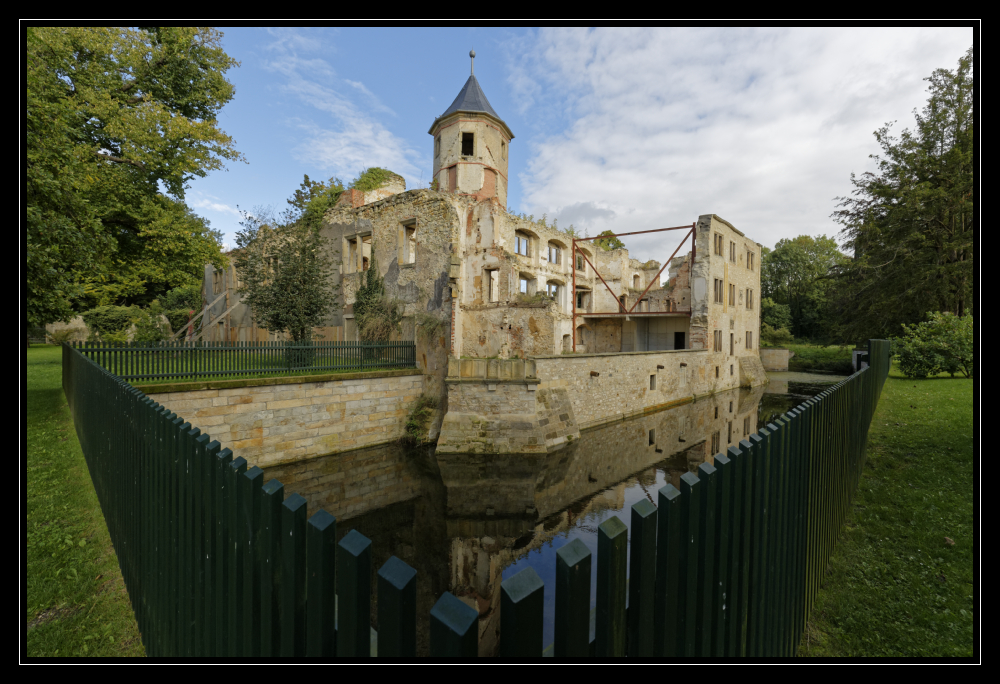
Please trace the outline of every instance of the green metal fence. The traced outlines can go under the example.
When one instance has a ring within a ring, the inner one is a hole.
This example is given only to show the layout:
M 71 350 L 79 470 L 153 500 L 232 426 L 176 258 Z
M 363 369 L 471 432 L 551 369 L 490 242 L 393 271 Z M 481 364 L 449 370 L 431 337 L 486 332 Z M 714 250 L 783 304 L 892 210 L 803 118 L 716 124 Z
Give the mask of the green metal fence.
M 63 385 L 119 561 L 148 656 L 370 656 L 371 542 L 355 530 L 336 543 L 336 519 L 321 509 L 308 518 L 305 499 L 271 480 L 200 431 L 69 346 L 63 346 Z M 627 553 L 625 525 L 616 517 L 601 523 L 598 532 L 596 637 L 589 635 L 591 552 L 577 539 L 557 551 L 554 655 L 747 657 L 795 655 L 811 605 L 863 469 L 868 428 L 889 368 L 889 343 L 870 341 L 869 366 L 799 406 L 681 479 L 680 491 L 669 484 L 658 490 L 658 507 L 645 500 L 632 506 L 632 544 Z M 416 648 L 415 571 L 394 556 L 378 570 L 378 656 L 413 656 Z M 501 582 L 501 656 L 524 658 L 541 656 L 544 584 L 530 567 Z M 430 650 L 434 656 L 476 656 L 479 613 L 446 591 L 430 612 Z M 626 553 L 630 554 L 631 575 L 626 583 Z
M 115 375 L 126 380 L 146 380 L 201 378 L 231 378 L 290 375 L 322 371 L 338 372 L 356 370 L 411 368 L 416 366 L 415 342 L 409 341 L 387 342 L 192 342 L 178 341 L 154 343 L 131 342 L 118 344 L 86 342 L 73 344 L 75 348 Z

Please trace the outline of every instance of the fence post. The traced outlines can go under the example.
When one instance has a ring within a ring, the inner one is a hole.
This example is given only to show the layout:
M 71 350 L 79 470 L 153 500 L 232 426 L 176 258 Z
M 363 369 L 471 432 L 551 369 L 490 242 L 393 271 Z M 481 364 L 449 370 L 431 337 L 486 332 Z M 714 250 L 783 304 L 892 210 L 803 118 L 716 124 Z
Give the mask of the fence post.
M 336 655 L 335 600 L 336 518 L 321 508 L 307 521 L 307 555 L 306 562 L 308 570 L 307 587 L 307 596 L 306 655 L 310 657 L 332 657 Z
M 697 591 L 699 574 L 698 559 L 698 550 L 701 542 L 699 513 L 702 493 L 699 478 L 692 473 L 687 472 L 681 475 L 681 494 L 680 519 L 681 540 L 679 547 L 679 562 L 680 566 L 679 581 L 676 589 L 678 596 L 679 635 L 678 656 L 694 657 L 697 653 L 696 644 L 697 612 L 699 608 L 697 601 Z
M 241 499 L 242 505 L 240 527 L 244 550 L 242 571 L 243 575 L 243 623 L 241 628 L 244 657 L 256 657 L 260 655 L 261 633 L 261 557 L 260 550 L 262 545 L 260 512 L 262 498 L 260 494 L 264 476 L 263 471 L 255 465 L 240 476 Z
M 202 489 L 206 522 L 208 530 L 205 553 L 204 596 L 206 621 L 205 636 L 206 653 L 222 657 L 227 654 L 227 645 L 229 558 L 229 546 L 226 503 L 226 475 L 233 460 L 230 448 L 220 450 L 217 441 L 212 446 L 211 454 L 207 457 Z
M 445 592 L 433 607 L 430 613 L 430 656 L 435 657 L 450 657 L 473 658 L 478 655 L 478 612 L 466 604 L 449 592 Z
M 642 499 L 631 506 L 631 527 L 632 537 L 630 551 L 629 606 L 627 617 L 627 652 L 630 657 L 652 656 L 654 652 L 654 623 L 656 555 L 656 506 L 647 499 Z
M 712 656 L 712 636 L 715 628 L 712 610 L 715 587 L 717 580 L 713 572 L 715 564 L 714 556 L 716 541 L 715 533 L 716 521 L 716 468 L 710 463 L 701 463 L 698 468 L 701 492 L 698 513 L 701 529 L 699 546 L 697 550 L 698 558 L 697 588 L 695 592 L 696 602 L 695 653 L 702 657 Z
M 600 657 L 621 657 L 625 655 L 626 618 L 626 584 L 628 543 L 627 539 L 628 527 L 617 517 L 611 517 L 598 525 L 598 539 L 596 615 L 596 654 Z
M 391 556 L 382 566 L 377 573 L 378 619 L 378 657 L 414 657 L 416 653 L 416 570 L 395 556 Z
M 281 574 L 280 552 L 281 506 L 284 496 L 283 484 L 276 479 L 266 482 L 258 494 L 261 500 L 261 537 L 263 542 L 260 546 L 261 569 L 260 574 L 261 596 L 260 600 L 261 628 L 260 648 L 262 657 L 279 656 L 281 640 L 280 602 Z
M 243 559 L 246 549 L 245 536 L 245 527 L 241 525 L 244 491 L 240 486 L 247 468 L 247 461 L 242 457 L 238 457 L 229 464 L 225 487 L 227 512 L 226 521 L 229 539 L 228 570 L 224 578 L 228 585 L 228 626 L 226 630 L 226 648 L 224 653 L 231 657 L 243 656 L 242 637 L 244 615 L 243 606 Z
M 555 657 L 585 657 L 589 655 L 590 594 L 591 574 L 591 552 L 581 540 L 575 539 L 556 552 L 556 583 L 554 653 Z
M 668 483 L 658 491 L 657 525 L 656 565 L 654 623 L 654 654 L 663 657 L 672 657 L 680 655 L 680 617 L 679 613 L 680 599 L 678 589 L 681 572 L 681 558 L 680 549 L 682 536 L 681 532 L 680 491 Z
M 537 658 L 541 656 L 543 645 L 544 584 L 535 570 L 529 566 L 501 582 L 501 607 L 500 656 L 504 658 Z
M 733 613 L 731 578 L 729 574 L 730 535 L 732 512 L 731 507 L 731 494 L 733 465 L 728 457 L 723 454 L 718 454 L 714 457 L 716 500 L 715 504 L 716 518 L 716 533 L 713 554 L 713 566 L 712 575 L 714 580 L 711 586 L 711 638 L 710 655 L 723 658 L 726 654 L 726 637 Z
M 282 503 L 281 516 L 281 552 L 282 572 L 281 595 L 281 656 L 286 657 L 301 657 L 305 655 L 305 600 L 306 522 L 307 504 L 305 499 L 297 493 L 290 496 Z
M 338 607 L 337 644 L 338 657 L 370 657 L 370 653 L 371 563 L 371 541 L 356 530 L 352 530 L 339 542 L 337 550 L 337 585 Z

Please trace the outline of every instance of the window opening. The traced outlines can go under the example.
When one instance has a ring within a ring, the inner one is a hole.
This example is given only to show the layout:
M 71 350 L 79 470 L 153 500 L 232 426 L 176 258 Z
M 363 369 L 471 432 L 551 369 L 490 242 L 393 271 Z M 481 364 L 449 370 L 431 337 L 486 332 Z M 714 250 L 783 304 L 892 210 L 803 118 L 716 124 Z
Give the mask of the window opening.
M 640 282 L 640 278 L 638 275 L 634 275 L 633 278 L 633 289 L 637 290 L 641 289 Z
M 735 293 L 736 291 L 735 284 L 729 284 L 729 306 L 735 306 L 735 298 L 736 300 Z
M 501 141 L 501 158 L 506 161 L 506 143 L 505 141 Z
M 499 302 L 499 270 L 488 270 L 488 302 Z
M 723 303 L 723 281 L 720 279 L 714 279 L 714 303 Z
M 723 255 L 723 246 L 724 242 L 722 234 L 714 233 L 714 253 L 717 255 Z
M 440 135 L 435 137 L 434 154 L 436 158 L 440 156 Z
M 547 285 L 547 290 L 549 297 L 554 300 L 558 300 L 559 288 L 559 284 L 550 282 Z
M 472 156 L 474 153 L 474 133 L 462 133 L 462 156 Z
M 585 265 L 584 259 L 582 255 L 578 254 L 576 257 L 576 269 L 581 271 L 585 271 Z
M 715 377 L 718 378 L 719 378 L 719 366 L 716 366 L 715 369 Z
M 752 343 L 752 332 L 747 330 L 746 335 L 746 347 L 747 349 L 751 349 L 753 348 Z
M 528 294 L 528 284 L 529 282 L 527 277 L 521 276 L 519 280 L 519 290 L 521 293 Z
M 656 388 L 656 376 L 657 375 L 654 374 L 650 375 L 649 385 L 649 389 L 651 390 L 655 390 Z
M 415 223 L 404 227 L 404 263 L 415 263 L 415 259 L 416 237 L 415 239 L 416 227 Z
M 720 433 L 718 431 L 712 434 L 711 450 L 714 455 L 720 451 Z
M 722 351 L 722 330 L 714 330 L 714 342 L 713 351 L 718 352 Z
M 560 248 L 550 244 L 548 250 L 548 261 L 553 264 L 560 264 L 561 253 Z
M 648 442 L 651 446 L 655 444 L 655 429 L 650 429 L 648 433 Z
M 730 335 L 729 356 L 734 354 L 734 334 L 732 333 Z
M 515 250 L 518 255 L 529 256 L 529 239 L 526 235 L 520 234 L 515 234 L 515 242 L 516 240 Z
M 736 263 L 736 242 L 730 242 L 730 262 Z

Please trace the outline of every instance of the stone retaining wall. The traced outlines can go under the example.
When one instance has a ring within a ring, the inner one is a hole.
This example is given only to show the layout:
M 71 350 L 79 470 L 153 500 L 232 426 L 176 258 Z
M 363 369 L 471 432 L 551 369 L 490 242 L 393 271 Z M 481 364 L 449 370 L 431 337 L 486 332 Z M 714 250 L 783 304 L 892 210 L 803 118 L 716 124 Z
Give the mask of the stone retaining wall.
M 190 390 L 179 384 L 171 386 L 169 393 L 156 386 L 140 387 L 149 397 L 198 427 L 253 465 L 264 467 L 390 442 L 402 436 L 409 409 L 424 389 L 424 375 L 411 370 L 348 374 L 348 378 L 307 381 L 303 378 L 271 378 L 254 385 L 247 381 L 201 383 Z
M 763 347 L 759 349 L 760 359 L 766 371 L 787 371 L 789 359 L 795 354 L 789 350 L 782 348 L 765 348 Z

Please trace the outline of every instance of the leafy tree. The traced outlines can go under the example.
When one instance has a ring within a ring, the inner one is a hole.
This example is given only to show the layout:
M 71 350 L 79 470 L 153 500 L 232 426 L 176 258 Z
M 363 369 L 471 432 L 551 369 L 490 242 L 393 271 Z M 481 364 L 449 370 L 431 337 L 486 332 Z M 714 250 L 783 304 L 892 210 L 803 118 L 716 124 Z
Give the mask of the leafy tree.
M 291 198 L 287 201 L 290 206 L 283 214 L 283 221 L 288 224 L 301 222 L 311 227 L 318 228 L 321 224 L 326 211 L 335 205 L 344 191 L 343 183 L 338 178 L 332 178 L 325 183 L 317 181 L 311 181 L 308 176 L 304 174 L 304 179 Z
M 961 371 L 967 378 L 972 376 L 974 369 L 974 323 L 972 313 L 961 317 L 948 312 L 929 312 L 925 321 L 911 325 L 902 324 L 903 336 L 893 340 L 893 350 L 899 359 L 900 369 L 907 377 L 922 378 L 942 372 L 948 372 L 954 377 L 955 373 Z
M 206 261 L 224 264 L 218 244 L 208 227 L 182 204 L 186 182 L 222 166 L 224 160 L 240 159 L 231 139 L 217 127 L 216 114 L 235 92 L 223 74 L 237 63 L 221 49 L 221 33 L 211 28 L 141 27 L 86 27 L 29 27 L 26 31 L 26 245 L 26 317 L 30 326 L 68 318 L 85 297 L 96 303 L 144 301 L 171 287 L 196 281 Z
M 312 336 L 312 328 L 324 324 L 336 304 L 335 291 L 338 286 L 332 282 L 330 265 L 333 261 L 331 251 L 321 238 L 319 226 L 300 221 L 290 224 L 279 224 L 270 209 L 256 209 L 252 212 L 243 212 L 242 228 L 236 235 L 235 265 L 240 279 L 239 292 L 257 324 L 272 331 L 287 331 L 295 342 L 309 341 Z
M 920 321 L 930 311 L 951 312 L 960 317 L 974 308 L 973 241 L 977 226 L 974 208 L 974 90 L 973 55 L 971 46 L 953 71 L 938 68 L 928 79 L 929 100 L 916 118 L 916 130 L 905 129 L 897 138 L 890 133 L 890 123 L 874 132 L 883 154 L 871 156 L 878 170 L 850 176 L 854 189 L 849 197 L 842 197 L 833 218 L 844 226 L 842 234 L 855 257 L 844 268 L 840 325 L 845 334 L 854 338 L 895 336 L 904 324 Z
M 831 333 L 831 322 L 830 303 L 836 295 L 835 277 L 847 259 L 839 250 L 835 240 L 824 235 L 817 237 L 805 235 L 790 239 L 781 239 L 773 249 L 762 252 L 761 291 L 763 312 L 763 299 L 770 299 L 775 305 L 788 307 L 791 320 L 790 330 L 795 336 L 816 339 L 829 337 Z M 772 326 L 780 321 L 772 321 Z
M 605 230 L 598 234 L 598 239 L 593 240 L 593 243 L 603 250 L 607 251 L 621 249 L 625 248 L 625 244 L 621 240 L 614 236 L 613 230 Z
M 356 293 L 353 309 L 360 339 L 364 341 L 382 342 L 391 340 L 398 331 L 402 316 L 398 302 L 391 299 L 386 295 L 383 278 L 380 274 L 375 256 L 375 247 L 373 243 L 371 262 L 361 286 Z
M 769 297 L 763 297 L 760 302 L 761 312 L 761 321 L 775 329 L 790 328 L 792 324 L 791 310 L 787 304 L 779 304 Z

